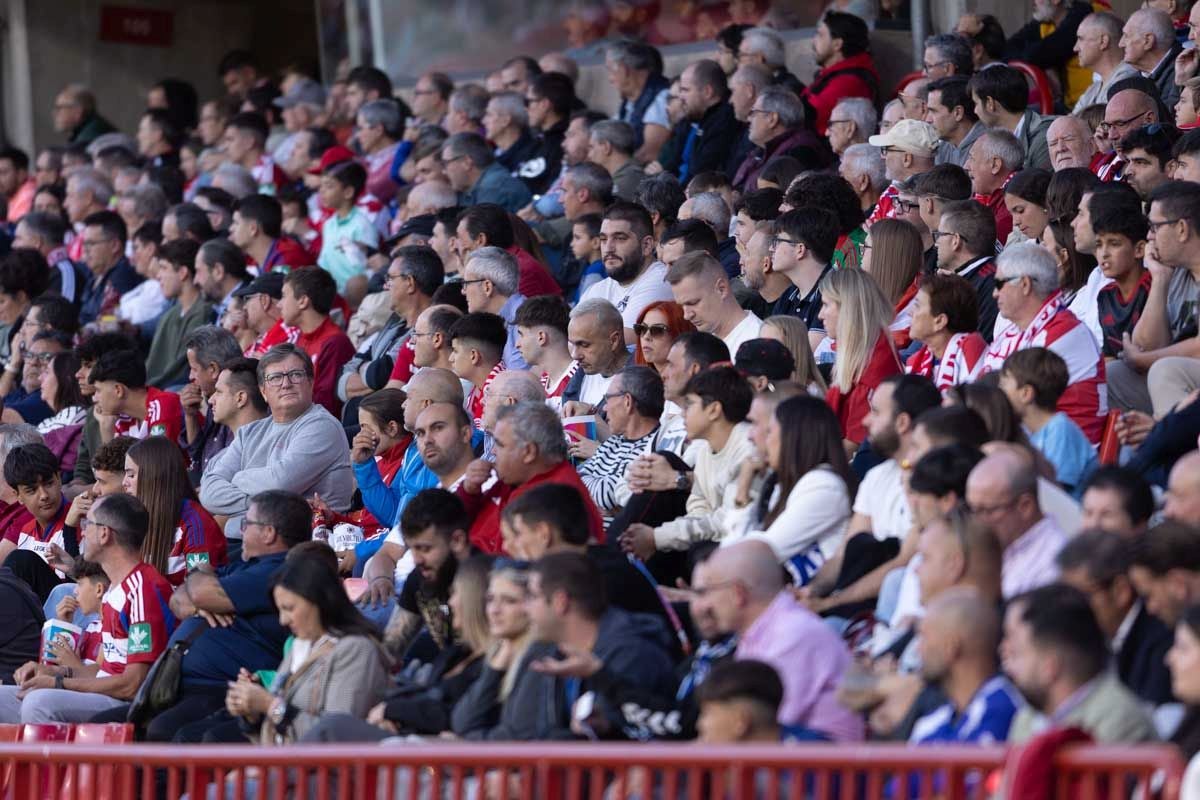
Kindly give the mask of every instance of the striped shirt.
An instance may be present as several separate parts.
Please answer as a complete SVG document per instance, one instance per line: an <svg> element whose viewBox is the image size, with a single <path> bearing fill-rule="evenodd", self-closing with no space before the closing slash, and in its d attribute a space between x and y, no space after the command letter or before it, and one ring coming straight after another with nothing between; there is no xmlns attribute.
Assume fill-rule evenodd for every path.
<svg viewBox="0 0 1200 800"><path fill-rule="evenodd" d="M174 586L181 585L189 570L204 564L214 567L223 566L227 563L227 546L224 534L212 516L195 501L186 498L182 504L180 519L174 534L173 546L168 558L166 579Z"/></svg>
<svg viewBox="0 0 1200 800"><path fill-rule="evenodd" d="M611 435L601 444L596 453L578 468L579 476L602 514L606 525L611 521L611 512L619 510L620 504L617 498L617 489L624 480L627 467L634 459L650 450L658 430L657 426L651 432L637 439L629 439L617 434Z"/></svg>
<svg viewBox="0 0 1200 800"><path fill-rule="evenodd" d="M112 585L104 596L101 610L102 658L97 677L110 677L123 673L128 663L153 663L165 648L176 626L176 620L168 606L173 587L149 564L141 561L119 584Z"/></svg>

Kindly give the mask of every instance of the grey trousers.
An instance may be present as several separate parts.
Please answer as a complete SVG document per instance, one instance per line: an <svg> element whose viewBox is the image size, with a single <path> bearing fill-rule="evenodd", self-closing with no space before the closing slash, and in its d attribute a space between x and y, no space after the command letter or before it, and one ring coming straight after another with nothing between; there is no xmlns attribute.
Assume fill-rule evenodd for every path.
<svg viewBox="0 0 1200 800"><path fill-rule="evenodd" d="M1120 410L1136 410L1151 414L1160 419L1169 412L1191 392L1200 387L1200 359L1185 357L1168 357L1156 361L1146 374L1137 372L1122 361L1110 361L1107 366L1108 401L1111 407Z"/></svg>
<svg viewBox="0 0 1200 800"><path fill-rule="evenodd" d="M54 689L34 689L22 699L18 699L19 686L0 686L0 723L15 724L34 724L54 722L69 722L73 723L88 722L98 714L126 704L126 702L100 694Z"/></svg>

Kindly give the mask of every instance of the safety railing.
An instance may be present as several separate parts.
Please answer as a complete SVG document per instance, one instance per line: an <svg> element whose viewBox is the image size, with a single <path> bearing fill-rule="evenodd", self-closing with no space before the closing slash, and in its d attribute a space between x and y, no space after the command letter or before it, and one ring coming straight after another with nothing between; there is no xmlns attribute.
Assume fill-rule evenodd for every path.
<svg viewBox="0 0 1200 800"><path fill-rule="evenodd" d="M1001 789L1006 749L1001 747L910 747L902 745L778 745L718 747L689 744L514 744L398 742L394 744L257 747L221 746L26 744L0 745L0 778L4 783L4 797L19 800L120 800L131 798L297 798L301 800L464 800L488 797L502 800L636 798L674 800L777 798L945 798L951 800L988 797ZM1178 753L1170 746L1088 747L1064 748L1053 760L1054 797L1093 799L1139 796L1176 800L1183 768Z"/></svg>

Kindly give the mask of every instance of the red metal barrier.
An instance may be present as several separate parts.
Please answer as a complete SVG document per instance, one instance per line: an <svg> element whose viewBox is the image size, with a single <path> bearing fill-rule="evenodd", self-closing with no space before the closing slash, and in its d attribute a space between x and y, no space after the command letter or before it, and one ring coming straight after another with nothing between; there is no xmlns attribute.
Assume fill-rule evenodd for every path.
<svg viewBox="0 0 1200 800"><path fill-rule="evenodd" d="M714 747L696 745L580 744L492 745L435 742L428 744L281 747L193 746L0 745L0 769L10 768L32 780L14 800L40 797L47 788L36 785L47 766L67 763L97 770L97 784L91 791L117 800L154 797L156 777L170 797L206 798L208 771L227 789L216 797L248 798L257 780L257 798L277 797L400 800L489 797L522 799L681 798L863 798L936 796L954 800L983 796L986 776L1002 767L1006 750L1001 747L911 747L900 745L829 746L821 745ZM1175 748L1167 746L1081 747L1066 749L1055 758L1055 783L1079 786L1083 798L1124 797L1132 787L1152 789L1155 797L1177 800L1183 765ZM75 800L77 789L61 798Z"/></svg>

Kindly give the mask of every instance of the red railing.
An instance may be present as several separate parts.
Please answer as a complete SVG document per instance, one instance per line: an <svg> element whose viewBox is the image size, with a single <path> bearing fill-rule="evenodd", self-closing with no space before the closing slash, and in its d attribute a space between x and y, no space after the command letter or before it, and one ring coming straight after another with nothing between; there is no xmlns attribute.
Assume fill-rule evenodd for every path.
<svg viewBox="0 0 1200 800"><path fill-rule="evenodd" d="M217 798L263 798L403 800L491 797L503 800L635 798L750 800L754 798L880 798L941 797L951 800L986 797L998 788L1006 752L1004 747L911 747L900 745L829 746L821 745L714 747L689 744L561 744L500 745L403 742L395 744L264 747L239 746L83 745L0 745L0 773L7 780L5 795L13 800L51 800L153 798L157 792L173 800L185 794L203 800L213 788ZM1054 762L1055 797L1125 798L1136 788L1142 796L1177 800L1183 766L1175 748L1165 746L1075 747L1061 751ZM67 777L86 769L94 776L87 789Z"/></svg>

